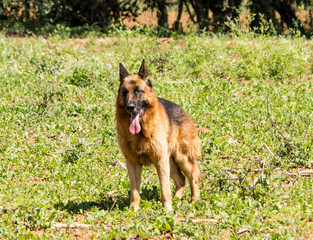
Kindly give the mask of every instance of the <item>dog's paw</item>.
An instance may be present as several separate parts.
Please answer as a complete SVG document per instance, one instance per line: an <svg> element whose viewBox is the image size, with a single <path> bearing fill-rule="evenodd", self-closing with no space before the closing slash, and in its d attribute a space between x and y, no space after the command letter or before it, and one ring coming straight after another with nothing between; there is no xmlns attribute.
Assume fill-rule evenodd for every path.
<svg viewBox="0 0 313 240"><path fill-rule="evenodd" d="M131 204L129 208L129 210L136 212L139 208L139 205L135 204Z"/></svg>
<svg viewBox="0 0 313 240"><path fill-rule="evenodd" d="M173 211L172 204L168 204L164 205L164 210L167 214L167 212L172 212Z"/></svg>

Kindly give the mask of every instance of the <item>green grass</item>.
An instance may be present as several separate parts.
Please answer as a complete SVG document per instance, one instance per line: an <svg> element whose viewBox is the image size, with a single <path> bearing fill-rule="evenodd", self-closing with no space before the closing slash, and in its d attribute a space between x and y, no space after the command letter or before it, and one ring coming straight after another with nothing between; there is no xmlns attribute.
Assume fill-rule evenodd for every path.
<svg viewBox="0 0 313 240"><path fill-rule="evenodd" d="M313 105L312 84L313 42L304 38L253 36L231 37L205 34L197 35L192 34L166 39L153 37L137 31L117 31L109 37L101 38L91 36L85 39L71 39L55 34L46 39L39 37L15 38L0 36L0 206L2 206L0 222L0 238L13 239L65 239L80 238L117 239L134 237L143 238L159 238L219 239L223 238L240 239L280 239L313 238L312 192L313 184L312 177L301 176L298 171L312 167ZM114 121L115 103L119 82L118 64L121 60L132 74L139 70L141 58L145 56L157 95L182 105L190 113L199 130L199 135L202 141L202 154L199 163L203 173L201 184L201 199L194 205L189 203L190 193L188 188L181 201L174 199L174 213L165 214L159 200L160 190L155 168L144 168L141 189L141 209L137 212L129 211L129 182L126 171L115 160L125 161L118 148ZM52 226L55 222L91 224L91 229L57 229ZM218 224L193 224L194 219L218 219ZM185 74L196 59L196 63L187 76ZM185 222L175 221L179 217L187 218ZM239 229L247 228L246 232L238 234Z"/></svg>

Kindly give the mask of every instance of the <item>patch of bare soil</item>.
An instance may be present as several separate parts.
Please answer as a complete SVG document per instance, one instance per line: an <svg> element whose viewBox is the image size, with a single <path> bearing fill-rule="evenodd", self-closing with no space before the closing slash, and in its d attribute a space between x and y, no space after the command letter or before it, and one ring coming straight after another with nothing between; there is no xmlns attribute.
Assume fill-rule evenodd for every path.
<svg viewBox="0 0 313 240"><path fill-rule="evenodd" d="M22 178L17 178L13 179L13 181L22 183L35 184L46 184L50 182L51 182L51 181L45 178L37 179L39 178L32 178L34 177L30 178L24 181L23 180Z"/></svg>
<svg viewBox="0 0 313 240"><path fill-rule="evenodd" d="M137 24L145 26L157 26L157 19L156 12L143 12L136 18L128 18L124 20L124 22L127 28L131 28L135 26ZM311 28L313 27L313 15L312 11L301 10L296 12L296 15L302 23L306 29ZM187 12L183 12L181 16L180 22L182 27L185 28L193 24L192 20L191 20L189 15ZM172 28L177 18L177 12L169 12L168 15L168 19L169 27ZM245 12L241 14L241 21L243 26L247 26L248 21L247 14ZM280 15L276 11L276 16L275 16L279 21L280 19ZM210 13L209 18L212 19L212 13ZM284 28L286 27L285 25Z"/></svg>
<svg viewBox="0 0 313 240"><path fill-rule="evenodd" d="M72 238L77 239L84 240L91 239L97 235L97 232L93 230L85 229L65 229L66 233L70 235Z"/></svg>
<svg viewBox="0 0 313 240"><path fill-rule="evenodd" d="M127 28L131 28L135 26L137 24L145 26L156 26L157 24L157 19L156 12L144 12L137 17L138 18L130 19L125 19L124 22ZM188 13L182 13L180 21L182 25L183 28L187 27L188 25L192 24L192 22L190 18ZM168 20L170 28L172 28L177 18L177 12L169 12L168 15Z"/></svg>
<svg viewBox="0 0 313 240"><path fill-rule="evenodd" d="M66 235L70 237L71 239L86 240L92 239L96 237L97 233L96 231L87 229L63 229L59 230L49 230L43 231L45 230L40 230L30 231L31 233L32 234L38 237L38 239L41 239L44 235L48 236L52 236L52 235L56 236L60 234L60 232L62 232Z"/></svg>

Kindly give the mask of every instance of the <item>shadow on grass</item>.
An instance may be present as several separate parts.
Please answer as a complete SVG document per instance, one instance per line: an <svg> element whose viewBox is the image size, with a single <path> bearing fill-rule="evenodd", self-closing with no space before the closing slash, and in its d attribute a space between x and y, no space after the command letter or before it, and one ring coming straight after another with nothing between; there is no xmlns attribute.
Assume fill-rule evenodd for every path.
<svg viewBox="0 0 313 240"><path fill-rule="evenodd" d="M98 208L99 210L112 211L112 210L128 208L130 201L130 192L128 192L128 196L107 196L105 195L101 196L101 200L97 201L89 201L77 202L73 201L61 202L54 204L54 207L59 210L66 211L72 214L78 214L92 209L93 208ZM153 200L158 201L159 199L159 194L158 190L156 186L152 186L152 188L143 187L141 190L141 199L149 201Z"/></svg>
<svg viewBox="0 0 313 240"><path fill-rule="evenodd" d="M83 212L84 211L88 211L92 209L92 208L96 208L100 210L104 210L109 211L119 209L123 209L123 208L128 206L129 204L129 198L121 197L106 197L102 200L98 201L82 201L84 202L67 201L66 203L62 202L61 202L54 204L54 207L59 210L64 210L72 214L78 214Z"/></svg>

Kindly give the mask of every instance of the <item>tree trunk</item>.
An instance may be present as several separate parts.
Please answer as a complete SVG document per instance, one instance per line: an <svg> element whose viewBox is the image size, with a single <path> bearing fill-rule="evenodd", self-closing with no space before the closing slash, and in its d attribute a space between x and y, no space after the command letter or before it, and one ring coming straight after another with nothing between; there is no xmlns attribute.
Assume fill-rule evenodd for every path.
<svg viewBox="0 0 313 240"><path fill-rule="evenodd" d="M288 0L281 1L277 2L278 1L273 0L272 3L275 10L280 14L281 18L281 20L287 24L288 28L292 28L295 27L293 22L297 23L298 26L297 26L301 33L301 34L305 34L305 30L304 29L301 25L301 23L295 14L295 10L292 6L291 2Z"/></svg>
<svg viewBox="0 0 313 240"><path fill-rule="evenodd" d="M30 17L30 4L29 0L24 0L25 8L25 20L27 21Z"/></svg>
<svg viewBox="0 0 313 240"><path fill-rule="evenodd" d="M167 7L166 0L159 0L158 3L157 18L158 16L158 24L159 26L163 26L168 25L168 18Z"/></svg>
<svg viewBox="0 0 313 240"><path fill-rule="evenodd" d="M0 20L8 20L8 16L6 7L3 2L4 1L0 1Z"/></svg>
<svg viewBox="0 0 313 240"><path fill-rule="evenodd" d="M178 13L177 18L174 24L174 29L177 30L179 29L180 25L180 21L182 13L184 0L179 0Z"/></svg>
<svg viewBox="0 0 313 240"><path fill-rule="evenodd" d="M184 1L187 11L190 17L190 18L195 25L196 22L194 18L194 16L191 12L189 8L188 3L187 1Z"/></svg>

